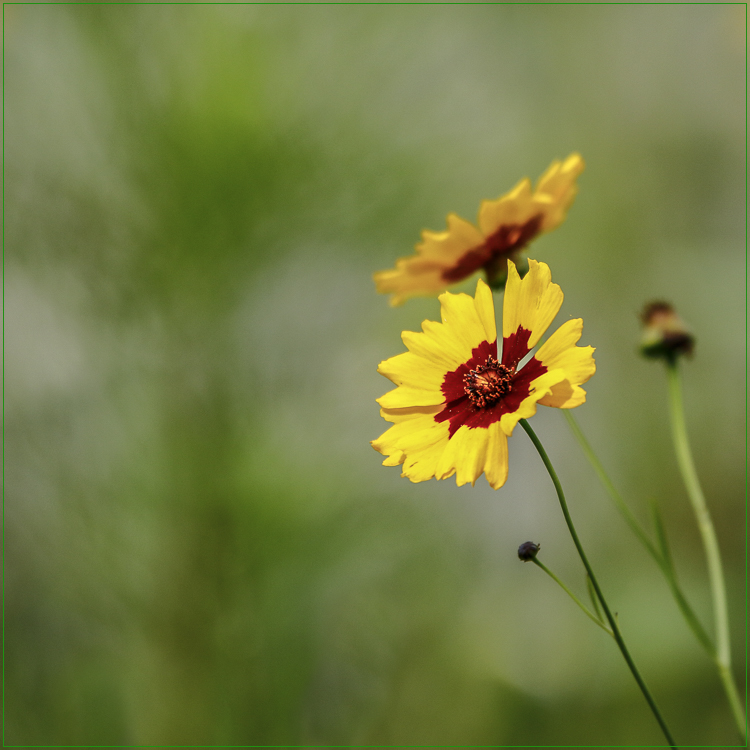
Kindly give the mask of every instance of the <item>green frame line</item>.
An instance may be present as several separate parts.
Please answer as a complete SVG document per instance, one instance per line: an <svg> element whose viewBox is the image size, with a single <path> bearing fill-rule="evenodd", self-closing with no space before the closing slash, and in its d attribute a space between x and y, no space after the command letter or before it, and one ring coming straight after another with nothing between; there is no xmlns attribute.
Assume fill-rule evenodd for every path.
<svg viewBox="0 0 750 750"><path fill-rule="evenodd" d="M745 96L744 100L745 108L745 322L745 407L744 411L745 433L745 559L745 712L747 718L748 708L748 569L748 132L747 123L748 101L748 3L745 1Z"/></svg>
<svg viewBox="0 0 750 750"><path fill-rule="evenodd" d="M4 420L5 414L4 382L5 378L5 316L5 301L4 297L5 287L5 258L4 254L5 248L5 133L5 29L5 3L3 3L2 16L2 157L2 299L2 460L2 577L2 713L2 743L5 747L5 729L6 725L5 714L5 548L5 424Z"/></svg>
<svg viewBox="0 0 750 750"><path fill-rule="evenodd" d="M516 745L509 746L489 745L295 745L103 745L8 745L5 741L5 590L5 390L5 113L5 6L53 5L206 5L331 6L409 5L428 6L560 5L651 6L673 5L720 6L745 5L745 113L748 106L748 43L747 38L748 2L560 2L540 1L478 2L471 0L464 2L394 2L390 0L375 2L368 0L335 2L326 0L275 2L269 0L230 2L190 2L186 0L167 0L163 2L143 0L105 2L104 0L55 0L48 2L13 0L2 3L2 238L2 383L2 444L1 448L2 500L1 562L2 570L2 654L0 658L2 666L2 747L13 748L273 748L303 749L308 748L361 748L365 749L434 748L653 748L653 745ZM746 114L745 131L745 442L746 446L745 467L745 705L747 713L750 670L747 656L750 643L748 626L749 610L748 564L750 548L748 542L748 505L750 493L748 454L748 197L748 135ZM685 748L741 748L747 745L693 745L681 744Z"/></svg>
<svg viewBox="0 0 750 750"><path fill-rule="evenodd" d="M47 745L25 745L3 745L7 748L122 748L126 749L135 748L268 748L303 750L307 748L359 748L375 750L407 748L549 748L653 748L662 746L646 745L516 745L509 746L489 745L337 745L195 745ZM681 747L696 748L721 748L746 747L742 745L703 746L683 745Z"/></svg>
<svg viewBox="0 0 750 750"><path fill-rule="evenodd" d="M72 0L61 0L48 2L4 2L3 5L192 5L299 5L303 6L324 5L342 6L383 5L422 5L426 6L439 5L471 6L498 5L604 5L608 6L627 5L646 5L650 6L659 5L705 5L710 6L733 5L748 5L743 2L602 2L555 2L543 1L521 2L513 0L507 2L491 0L487 2L478 2L471 0L467 2L440 2L429 0L425 2L395 2L390 0L379 2L368 0L361 2L352 2L347 0L340 2L325 0L313 0L309 2L302 2L295 0L288 2L274 2L270 0L230 2L225 1L215 2L191 2L184 0L157 2L143 0L106 2L99 0L83 0L79 2Z"/></svg>

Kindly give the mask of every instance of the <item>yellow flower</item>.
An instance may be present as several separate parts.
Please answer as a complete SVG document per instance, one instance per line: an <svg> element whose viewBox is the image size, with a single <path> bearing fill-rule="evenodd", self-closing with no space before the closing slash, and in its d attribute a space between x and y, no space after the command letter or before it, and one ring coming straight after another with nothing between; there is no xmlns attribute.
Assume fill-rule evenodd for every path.
<svg viewBox="0 0 750 750"><path fill-rule="evenodd" d="M580 386L595 373L594 348L577 346L584 325L581 319L569 320L556 330L526 363L520 364L538 343L559 310L564 296L559 286L552 283L548 265L529 260L529 272L522 280L512 262L507 262L508 280L503 303L502 354L498 359L496 327L492 292L484 281L478 280L475 297L445 292L440 297L442 323L427 320L422 323L422 333L403 332L402 339L409 351L381 362L377 370L398 386L378 399L383 417L394 425L370 444L387 457L384 466L403 465L402 475L417 483L431 478L444 479L456 475L457 484L474 483L483 472L495 490L505 483L508 471L507 439L520 419L534 416L538 404L561 408L573 408L585 402L585 392Z"/></svg>
<svg viewBox="0 0 750 750"><path fill-rule="evenodd" d="M452 213L447 216L447 230L442 232L423 230L421 243L416 246L417 254L397 260L395 268L374 274L377 291L384 294L392 293L391 305L400 305L408 298L420 295L436 295L450 285L466 279L479 270L484 270L491 286L502 287L505 277L507 259L517 263L521 252L533 238L553 229L563 222L577 192L576 178L585 168L580 154L573 153L563 161L555 160L539 179L533 193L529 178L524 178L509 192L492 201L483 201L478 212L478 227Z"/></svg>

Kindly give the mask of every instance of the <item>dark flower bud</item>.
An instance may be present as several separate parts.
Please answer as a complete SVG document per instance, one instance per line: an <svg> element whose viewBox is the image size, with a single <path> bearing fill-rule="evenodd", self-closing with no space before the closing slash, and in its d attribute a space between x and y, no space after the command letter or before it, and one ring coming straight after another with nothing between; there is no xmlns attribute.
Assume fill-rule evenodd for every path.
<svg viewBox="0 0 750 750"><path fill-rule="evenodd" d="M536 556L541 546L542 545L528 541L520 545L518 549L518 556L521 561L525 562L533 560Z"/></svg>
<svg viewBox="0 0 750 750"><path fill-rule="evenodd" d="M640 350L643 355L650 358L663 358L673 362L678 356L692 354L694 342L694 338L683 322L675 312L671 305L665 302L657 301L646 305L641 315L643 329Z"/></svg>

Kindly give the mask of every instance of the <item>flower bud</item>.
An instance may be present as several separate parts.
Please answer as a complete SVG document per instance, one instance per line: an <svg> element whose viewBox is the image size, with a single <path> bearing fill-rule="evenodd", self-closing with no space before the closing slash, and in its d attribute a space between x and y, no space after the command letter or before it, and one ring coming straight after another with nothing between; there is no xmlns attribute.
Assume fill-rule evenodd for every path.
<svg viewBox="0 0 750 750"><path fill-rule="evenodd" d="M657 301L646 305L641 315L643 329L640 350L643 355L650 358L663 358L669 361L674 361L678 356L692 354L694 342L694 338L683 322L675 312L671 305L665 302Z"/></svg>
<svg viewBox="0 0 750 750"><path fill-rule="evenodd" d="M520 545L518 549L518 556L521 561L525 562L533 560L536 556L541 546L542 545L528 541Z"/></svg>

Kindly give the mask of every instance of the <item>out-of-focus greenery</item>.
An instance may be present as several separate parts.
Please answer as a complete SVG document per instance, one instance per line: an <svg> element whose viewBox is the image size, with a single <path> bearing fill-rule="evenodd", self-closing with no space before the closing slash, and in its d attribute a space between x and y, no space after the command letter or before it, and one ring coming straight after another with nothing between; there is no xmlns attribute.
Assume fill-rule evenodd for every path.
<svg viewBox="0 0 750 750"><path fill-rule="evenodd" d="M548 478L521 429L510 440L510 479L502 490L402 480L367 443L386 428L373 401L390 387L375 365L403 349L398 333L439 315L436 299L415 300L395 310L375 294L371 274L411 252L422 228L442 229L449 210L473 219L479 205L577 149L587 161L576 203L563 227L533 243L530 256L547 262L567 295L559 318L584 317L584 344L596 345L598 369L577 417L624 495L646 524L648 497L660 499L684 586L708 628L712 623L703 552L671 450L662 367L637 358L638 310L654 297L670 299L697 335L697 354L684 368L692 443L720 538L729 589L736 673L744 663L744 100L745 24L744 5L4 5L5 241L5 743L19 745L396 745L662 745L661 735L616 648L539 570L516 560L516 546L528 539L542 543L542 560L584 596L585 581ZM581 536L635 656L679 742L693 746L737 743L717 674L680 618L661 575L615 512L557 410L541 408L533 423L561 474Z"/></svg>

